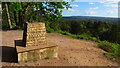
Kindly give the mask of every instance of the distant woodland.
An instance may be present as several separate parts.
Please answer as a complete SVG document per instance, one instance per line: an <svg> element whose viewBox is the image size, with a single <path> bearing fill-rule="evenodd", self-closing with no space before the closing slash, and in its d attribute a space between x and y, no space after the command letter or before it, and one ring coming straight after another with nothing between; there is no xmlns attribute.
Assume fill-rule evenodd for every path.
<svg viewBox="0 0 120 68"><path fill-rule="evenodd" d="M90 36L98 38L96 39L111 41L109 42L119 43L120 45L120 24L118 24L118 21L107 21L93 20L61 20L61 22L59 22L60 30L65 31L66 31L73 34L80 35L80 34Z"/></svg>

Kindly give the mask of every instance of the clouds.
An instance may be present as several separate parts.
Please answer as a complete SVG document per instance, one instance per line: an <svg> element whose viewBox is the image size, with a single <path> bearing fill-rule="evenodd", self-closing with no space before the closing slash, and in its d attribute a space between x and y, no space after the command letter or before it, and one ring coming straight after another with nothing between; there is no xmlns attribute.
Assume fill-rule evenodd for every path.
<svg viewBox="0 0 120 68"><path fill-rule="evenodd" d="M90 2L89 4L96 4L94 2Z"/></svg>
<svg viewBox="0 0 120 68"><path fill-rule="evenodd" d="M99 7L94 7L96 8L89 8L94 10L96 9L99 9Z"/></svg>
<svg viewBox="0 0 120 68"><path fill-rule="evenodd" d="M115 2L113 3L117 2L116 3L120 1L118 0L107 0L107 2Z"/></svg>
<svg viewBox="0 0 120 68"><path fill-rule="evenodd" d="M120 5L118 5L118 3L115 2L115 0L114 1L111 1L110 0L105 2L99 2L104 5L103 6L105 6L105 7L113 7L114 8L120 7ZM117 0L116 0L117 1Z"/></svg>
<svg viewBox="0 0 120 68"><path fill-rule="evenodd" d="M102 2L99 3L108 4L116 3L117 2L111 1L104 1L105 2L102 1Z"/></svg>
<svg viewBox="0 0 120 68"><path fill-rule="evenodd" d="M104 4L106 2L101 2L99 3Z"/></svg>
<svg viewBox="0 0 120 68"><path fill-rule="evenodd" d="M109 14L113 14L114 12L112 10L108 10L107 13Z"/></svg>
<svg viewBox="0 0 120 68"><path fill-rule="evenodd" d="M78 7L80 5L69 5L72 7Z"/></svg>
<svg viewBox="0 0 120 68"><path fill-rule="evenodd" d="M103 6L110 7L114 7L115 8L120 7L120 5L116 4L111 4L109 5L105 5Z"/></svg>
<svg viewBox="0 0 120 68"><path fill-rule="evenodd" d="M116 4L111 4L109 5L105 5L103 6L110 7L118 7L118 5Z"/></svg>
<svg viewBox="0 0 120 68"><path fill-rule="evenodd" d="M118 9L115 9L111 10L107 10L106 12L109 14L118 14Z"/></svg>
<svg viewBox="0 0 120 68"><path fill-rule="evenodd" d="M75 12L77 10L71 9L69 7L68 11L73 12Z"/></svg>
<svg viewBox="0 0 120 68"><path fill-rule="evenodd" d="M114 9L112 10L108 10L105 12L107 17L118 17L118 9Z"/></svg>
<svg viewBox="0 0 120 68"><path fill-rule="evenodd" d="M91 10L86 11L86 14L89 15L97 15L97 12L95 11L93 11L99 9L99 7L95 7L93 8L88 8Z"/></svg>
<svg viewBox="0 0 120 68"><path fill-rule="evenodd" d="M90 15L94 15L98 12L92 11L86 11L86 14Z"/></svg>
<svg viewBox="0 0 120 68"><path fill-rule="evenodd" d="M120 0L74 0L74 2L114 2L118 3ZM71 0L66 0L67 2L71 2Z"/></svg>

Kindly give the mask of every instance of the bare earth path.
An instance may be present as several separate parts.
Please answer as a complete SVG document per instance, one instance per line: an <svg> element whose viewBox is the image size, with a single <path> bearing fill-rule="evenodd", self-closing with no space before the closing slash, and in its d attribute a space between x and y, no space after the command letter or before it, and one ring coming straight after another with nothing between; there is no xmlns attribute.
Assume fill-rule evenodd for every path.
<svg viewBox="0 0 120 68"><path fill-rule="evenodd" d="M54 33L50 33L48 34L47 35L47 39L48 39L52 42L56 43L59 47L59 57L58 59L42 60L37 61L33 62L21 63L13 63L10 61L6 61L2 62L2 64L6 66L6 65L9 66L22 66L20 65L25 66L118 66L118 64L117 63L112 61L108 59L103 55L106 52L96 47L97 45L97 43L90 41L80 40L71 38L67 36L61 35L63 34ZM15 56L13 56L12 55L14 52L14 40L20 40L22 39L22 35L23 31L2 31L2 47L4 47L3 49L7 49L5 50L4 50L3 55L5 55L5 57L8 57L8 60L10 59L12 60L17 59L13 57ZM11 56L8 56L7 53L10 54Z"/></svg>

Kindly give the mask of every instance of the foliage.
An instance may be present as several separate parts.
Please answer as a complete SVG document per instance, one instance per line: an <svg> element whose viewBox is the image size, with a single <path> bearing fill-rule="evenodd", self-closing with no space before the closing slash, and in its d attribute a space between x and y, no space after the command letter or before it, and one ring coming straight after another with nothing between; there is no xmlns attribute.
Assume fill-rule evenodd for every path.
<svg viewBox="0 0 120 68"><path fill-rule="evenodd" d="M69 2L7 2L10 16L11 24L12 22L12 27L19 27L23 28L24 27L24 23L27 22L41 22L45 21L54 22L58 22L62 16L62 9L67 8L65 9L71 8L69 4L67 3ZM2 10L3 8L2 13L3 13L2 16L2 20L3 28L5 28L9 27L9 23L8 25L7 20L5 8L5 2L3 2L2 5ZM55 28L54 29L55 31Z"/></svg>
<svg viewBox="0 0 120 68"><path fill-rule="evenodd" d="M107 41L101 41L98 46L100 48L108 52L109 53L104 54L106 55L111 59L115 60L120 62L120 44L112 43L111 43Z"/></svg>
<svg viewBox="0 0 120 68"><path fill-rule="evenodd" d="M71 37L79 39L90 40L98 42L100 42L100 40L94 37L89 36L91 35L85 34L77 35L69 33L65 31L59 31L59 33L63 33L61 34L67 35Z"/></svg>
<svg viewBox="0 0 120 68"><path fill-rule="evenodd" d="M120 24L116 24L119 22L104 21L94 20L61 20L59 23L60 26L59 27L60 30L68 32L72 34L81 35L82 34L86 34L84 35L86 38L87 40L87 37L91 36L92 37L96 37L92 39L96 39L95 38L102 40L106 40L110 42L116 43L120 43Z"/></svg>
<svg viewBox="0 0 120 68"><path fill-rule="evenodd" d="M113 50L112 51L113 45L112 47L113 44L107 41L103 41L99 43L101 44L97 45L100 46L98 47L108 52L112 52Z"/></svg>

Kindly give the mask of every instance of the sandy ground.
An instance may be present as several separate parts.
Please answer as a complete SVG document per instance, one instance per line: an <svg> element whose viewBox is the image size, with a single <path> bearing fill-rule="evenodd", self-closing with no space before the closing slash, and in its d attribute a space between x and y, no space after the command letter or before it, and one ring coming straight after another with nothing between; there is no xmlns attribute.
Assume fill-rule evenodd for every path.
<svg viewBox="0 0 120 68"><path fill-rule="evenodd" d="M13 55L14 53L15 47L14 49L15 44L14 41L17 40L21 40L22 38L23 31L11 30L13 31L2 31L2 56L3 54L2 59L2 65L5 66L118 66L118 64L117 63L110 60L105 57L104 53L106 53L106 52L96 47L97 45L97 43L90 41L81 40L70 38L72 37L65 36L61 34L55 33L48 33L47 35L47 39L48 39L52 42L53 42L59 46L59 54L58 59L54 59L40 60L39 61L23 63L24 62L17 63L11 62L17 59L15 55Z"/></svg>

